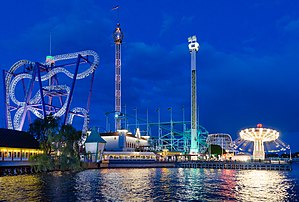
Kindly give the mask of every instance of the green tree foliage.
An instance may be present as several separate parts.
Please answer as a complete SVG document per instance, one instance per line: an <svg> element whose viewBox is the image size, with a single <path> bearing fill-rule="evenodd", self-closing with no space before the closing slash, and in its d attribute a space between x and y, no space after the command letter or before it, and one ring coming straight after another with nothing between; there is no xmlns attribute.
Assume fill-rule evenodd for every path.
<svg viewBox="0 0 299 202"><path fill-rule="evenodd" d="M60 168L63 170L76 170L80 168L79 151L79 147L78 143L81 138L81 131L77 131L72 125L63 125L60 130L59 133L59 140L62 144L61 151L61 155L59 159L60 164Z"/></svg>
<svg viewBox="0 0 299 202"><path fill-rule="evenodd" d="M32 159L36 162L35 169L38 171L44 171L56 169L65 170L76 170L80 168L79 152L79 148L78 143L81 138L81 131L77 131L72 125L64 125L60 126L60 120L56 118L49 114L44 120L40 119L36 119L31 125L30 123L29 133L31 134L39 141L41 148L44 152L42 155L37 156Z"/></svg>
<svg viewBox="0 0 299 202"><path fill-rule="evenodd" d="M57 134L59 130L59 119L54 117L51 114L47 116L46 115L45 119L36 119L29 127L29 133L33 135L38 141L40 144L41 148L44 152L46 155L50 155L52 149L51 147L53 139Z"/></svg>
<svg viewBox="0 0 299 202"><path fill-rule="evenodd" d="M221 153L226 154L226 151L225 150L220 147L222 146L216 145L212 145L214 144L210 145L207 149L206 153L211 153L209 154L215 155L217 156L223 154Z"/></svg>
<svg viewBox="0 0 299 202"><path fill-rule="evenodd" d="M53 159L49 156L44 153L39 155L30 157L30 160L35 162L34 166L33 167L36 172L45 172L51 170L52 170L56 167L55 166Z"/></svg>

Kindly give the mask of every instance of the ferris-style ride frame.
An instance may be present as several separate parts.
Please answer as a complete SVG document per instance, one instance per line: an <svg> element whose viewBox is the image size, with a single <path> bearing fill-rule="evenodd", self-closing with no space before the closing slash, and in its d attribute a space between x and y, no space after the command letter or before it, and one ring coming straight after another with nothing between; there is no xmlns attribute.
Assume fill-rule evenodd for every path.
<svg viewBox="0 0 299 202"><path fill-rule="evenodd" d="M25 123L31 123L31 116L32 114L41 119L50 114L51 114L55 117L63 117L63 124L72 124L74 116L84 117L83 130L82 128L83 133L88 130L90 100L92 92L92 88L95 70L99 64L99 56L95 51L89 50L78 52L53 56L47 56L47 59L45 63L33 62L26 60L21 60L17 62L7 71L3 70L4 89L6 117L5 116L6 126L9 129L22 130ZM71 107L76 81L88 78L86 77L91 77L89 90L87 98L87 103L86 108L80 107L71 108ZM68 77L70 81L67 85L65 81Z"/></svg>

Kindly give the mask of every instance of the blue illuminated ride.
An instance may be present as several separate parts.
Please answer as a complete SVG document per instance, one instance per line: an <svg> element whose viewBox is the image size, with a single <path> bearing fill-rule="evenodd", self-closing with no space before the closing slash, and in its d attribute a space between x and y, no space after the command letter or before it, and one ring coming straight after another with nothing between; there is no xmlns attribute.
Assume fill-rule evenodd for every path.
<svg viewBox="0 0 299 202"><path fill-rule="evenodd" d="M21 60L17 62L7 71L3 70L4 89L6 116L6 126L8 129L23 130L25 124L30 124L32 121L32 115L41 119L50 114L56 117L62 117L63 124L72 124L74 116L83 117L84 121L83 126L83 134L88 130L90 100L92 92L92 87L95 71L99 63L99 57L97 53L91 50L72 53L53 56L47 56L45 63L33 62L26 60ZM76 83L80 80L86 79L90 78L89 90L86 97L87 101L86 107L72 106L72 102Z"/></svg>

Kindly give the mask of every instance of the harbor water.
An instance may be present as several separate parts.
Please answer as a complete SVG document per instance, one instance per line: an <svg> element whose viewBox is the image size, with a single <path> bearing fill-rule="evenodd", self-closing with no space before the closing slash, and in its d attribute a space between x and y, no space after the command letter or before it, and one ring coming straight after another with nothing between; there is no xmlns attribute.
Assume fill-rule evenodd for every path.
<svg viewBox="0 0 299 202"><path fill-rule="evenodd" d="M97 169L87 170L75 173L63 172L55 172L29 175L9 176L0 177L0 201L272 201L299 201L299 164L294 162L292 171L243 170L223 169L181 168L149 168L127 169Z"/></svg>

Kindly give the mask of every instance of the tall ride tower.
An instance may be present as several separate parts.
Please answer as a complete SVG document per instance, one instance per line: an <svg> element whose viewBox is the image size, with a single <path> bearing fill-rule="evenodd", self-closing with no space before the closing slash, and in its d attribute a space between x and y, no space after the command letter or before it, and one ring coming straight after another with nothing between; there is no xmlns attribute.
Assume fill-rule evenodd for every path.
<svg viewBox="0 0 299 202"><path fill-rule="evenodd" d="M123 38L123 34L121 30L120 25L121 24L117 23L117 28L116 26L115 30L113 34L113 37L115 45L115 131L120 130L121 128L121 46Z"/></svg>
<svg viewBox="0 0 299 202"><path fill-rule="evenodd" d="M199 48L199 43L197 43L197 39L196 36L193 36L188 38L189 45L188 45L191 56L191 143L190 154L198 154L199 150L198 146L197 127L197 92L196 88L197 84L196 79L196 53L198 52Z"/></svg>

